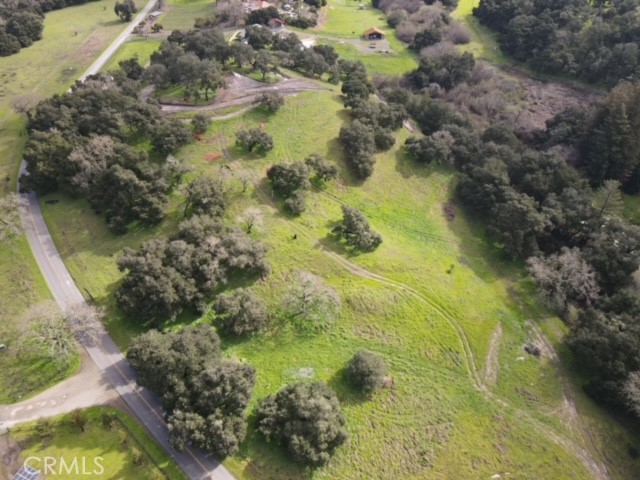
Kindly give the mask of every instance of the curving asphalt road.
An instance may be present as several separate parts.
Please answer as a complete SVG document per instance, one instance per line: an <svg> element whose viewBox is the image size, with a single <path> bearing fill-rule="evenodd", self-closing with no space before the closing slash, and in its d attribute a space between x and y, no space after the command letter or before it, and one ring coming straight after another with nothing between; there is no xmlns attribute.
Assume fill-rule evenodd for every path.
<svg viewBox="0 0 640 480"><path fill-rule="evenodd" d="M201 451L187 448L182 454L171 447L166 423L164 419L165 413L158 398L150 391L137 385L135 373L130 365L110 336L105 333L99 339L80 338L80 342L93 362L150 433L191 480L233 480L234 478L218 461ZM20 210L21 218L30 247L55 300L63 310L86 303L84 299L63 262L44 221L37 197L34 193L20 194L23 200ZM151 0L130 24L100 56L79 79L83 80L89 75L97 73L113 54L127 38L137 23L154 7L156 0ZM25 172L24 161L21 166L21 174Z"/></svg>

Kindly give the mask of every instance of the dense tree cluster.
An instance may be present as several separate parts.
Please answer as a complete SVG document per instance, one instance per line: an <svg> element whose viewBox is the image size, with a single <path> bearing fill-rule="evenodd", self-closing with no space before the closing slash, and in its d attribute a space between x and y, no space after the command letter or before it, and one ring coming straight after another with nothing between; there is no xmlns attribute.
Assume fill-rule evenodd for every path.
<svg viewBox="0 0 640 480"><path fill-rule="evenodd" d="M252 239L240 230L225 228L213 217L196 215L180 224L178 235L173 238L156 238L143 243L138 251L126 247L118 262L119 269L127 273L116 295L118 305L129 314L141 319L154 322L175 318L183 309L188 308L198 313L202 313L215 288L226 283L230 275L264 276L270 271L265 259L265 247Z"/></svg>
<svg viewBox="0 0 640 480"><path fill-rule="evenodd" d="M526 147L505 124L494 124L479 135L470 124L447 111L450 107L443 103L438 106L445 114L432 125L433 117L424 120L419 116L437 101L425 95L398 95L391 91L388 97L406 105L427 137L409 139L405 148L419 161L446 161L460 170L456 193L464 206L484 222L491 237L506 253L515 258L526 259L529 270L544 297L570 325L569 345L589 376L587 390L598 399L626 406L633 412L640 408L639 385L640 358L636 341L640 315L640 298L632 276L640 267L640 228L626 223L619 216L621 209L619 186L631 189L635 160L634 140L627 130L635 113L626 114L626 105L634 96L634 86L622 86L592 112L568 111L549 121L547 130L536 135L534 144ZM578 162L593 185L598 187L595 191L573 166L547 149L558 144L578 147ZM602 170L599 177L594 177L592 168L603 151ZM625 148L593 148L601 142L618 142ZM628 118L625 122L604 119L616 116L616 109ZM425 108L414 108L421 103Z"/></svg>
<svg viewBox="0 0 640 480"><path fill-rule="evenodd" d="M475 65L475 61L473 55L468 52L461 53L455 51L446 51L439 55L422 55L418 68L410 77L411 81L419 88L425 88L434 83L439 85L446 90L449 90L460 84L469 80Z"/></svg>
<svg viewBox="0 0 640 480"><path fill-rule="evenodd" d="M93 0L34 0L30 1L20 0L1 0L0 5L0 57L13 55L23 48L29 47L32 43L41 39L43 29L44 13L53 10L61 9L69 6L83 4Z"/></svg>
<svg viewBox="0 0 640 480"><path fill-rule="evenodd" d="M640 81L632 84L623 84L613 90L588 118L583 137L574 136L572 140L579 142L582 155L581 162L593 186L600 187L605 180L612 179L621 182L624 189L630 193L640 193L640 139L637 134L640 124Z"/></svg>
<svg viewBox="0 0 640 480"><path fill-rule="evenodd" d="M342 205L343 219L332 229L332 233L339 239L344 239L348 245L358 250L367 252L375 250L382 242L382 238L379 233L372 230L367 220L360 211L347 205Z"/></svg>
<svg viewBox="0 0 640 480"><path fill-rule="evenodd" d="M216 323L219 329L225 334L239 336L250 334L261 330L266 326L267 320L267 312L263 301L258 297L249 289L236 289L230 294L222 294L217 297L214 308L216 313Z"/></svg>
<svg viewBox="0 0 640 480"><path fill-rule="evenodd" d="M349 380L352 384L366 392L370 392L384 386L385 377L388 372L388 367L384 361L379 355L367 350L360 350L347 362L346 373Z"/></svg>
<svg viewBox="0 0 640 480"><path fill-rule="evenodd" d="M515 0L482 0L473 13L480 21L498 32L501 49L518 60L525 61L534 68L548 73L573 75L589 82L604 82L610 85L616 84L620 79L635 78L639 72L640 51L637 42L637 34L640 24L636 2L627 0L595 1L560 0L552 2L541 0L522 2Z"/></svg>
<svg viewBox="0 0 640 480"><path fill-rule="evenodd" d="M206 176L202 176L193 180L186 186L185 193L185 203L184 216L190 213L208 215L215 217L221 217L224 213L226 205L222 183L217 179Z"/></svg>
<svg viewBox="0 0 640 480"><path fill-rule="evenodd" d="M370 95L374 92L374 88L368 79L366 70L363 63L339 60L340 71L345 75L341 90L344 95L344 105L349 108L353 121L341 128L339 138L345 152L345 160L352 173L359 179L364 180L372 174L375 162L373 155L376 151L382 151L387 150L393 146L395 142L392 131L400 128L407 115L403 106L397 104L389 105L379 102L370 101Z"/></svg>
<svg viewBox="0 0 640 480"><path fill-rule="evenodd" d="M145 79L159 87L164 88L174 85L185 85L184 97L199 100L204 93L204 100L209 101L210 94L215 92L226 85L223 73L223 65L230 59L232 54L231 49L221 33L214 29L185 31L174 30L165 42L161 45L159 50L151 55L150 65L145 74Z"/></svg>
<svg viewBox="0 0 640 480"><path fill-rule="evenodd" d="M282 163L271 166L267 172L267 178L270 180L273 191L279 196L284 199L284 206L287 211L294 215L298 215L305 210L306 191L311 187L311 178L318 186L337 177L337 168L333 165L329 164L323 157L318 154L311 154L304 162Z"/></svg>
<svg viewBox="0 0 640 480"><path fill-rule="evenodd" d="M137 373L139 383L155 392L161 399L168 414L167 422L172 446L181 451L188 445L193 445L222 458L237 452L246 434L247 422L243 414L251 397L255 379L255 369L249 365L222 359L220 349L220 340L215 332L209 325L186 327L178 332L164 333L152 330L134 339L126 356Z"/></svg>
<svg viewBox="0 0 640 480"><path fill-rule="evenodd" d="M166 161L164 156L187 143L192 138L189 131L180 121L162 118L158 107L139 101L135 96L135 88L131 93L126 78L120 85L107 78L98 76L78 86L71 92L42 101L30 112L27 126L29 137L24 152L28 175L21 177L21 189L34 190L42 194L60 190L75 196L87 198L95 210L104 214L111 230L117 233L125 232L130 221L138 221L146 225L156 224L163 218L167 195L180 179L184 167L174 160ZM147 138L162 158L153 158L145 151L126 144L133 137L139 139Z"/></svg>
<svg viewBox="0 0 640 480"><path fill-rule="evenodd" d="M318 382L311 384L300 383L286 386L275 395L270 395L259 404L256 414L258 430L268 439L284 447L297 461L314 466L326 464L337 448L347 440L346 422L335 393L324 383Z"/></svg>
<svg viewBox="0 0 640 480"><path fill-rule="evenodd" d="M294 215L300 215L305 209L305 191L309 189L311 185L309 181L310 172L308 167L305 163L299 162L287 163L275 164L268 169L267 176L271 183L272 188L280 197L285 199L285 209L290 213Z"/></svg>

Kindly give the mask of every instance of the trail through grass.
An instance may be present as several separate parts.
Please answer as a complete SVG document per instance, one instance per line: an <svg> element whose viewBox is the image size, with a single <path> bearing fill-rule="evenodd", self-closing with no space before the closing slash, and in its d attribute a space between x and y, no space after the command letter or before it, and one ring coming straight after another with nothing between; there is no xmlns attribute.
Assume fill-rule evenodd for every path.
<svg viewBox="0 0 640 480"><path fill-rule="evenodd" d="M441 478L485 478L502 471L519 471L526 478L590 478L576 454L580 441L554 412L562 407L562 386L551 361L526 356L521 346L532 337L526 319L545 319L544 309L536 308L531 290L520 282L521 271L497 257L485 240L480 227L468 222L460 211L450 223L441 212L445 203L450 203L455 177L452 172L413 164L398 145L378 158L374 175L362 185L354 184L346 170L335 138L345 115L335 92L310 93L288 98L285 107L272 116L259 108L233 119L215 123L203 140L178 152L200 174L222 176L229 190L230 208L225 218L231 225L246 208L257 207L265 213L265 224L255 235L269 245L269 259L274 271L267 280L254 286L274 312L295 271L308 270L323 277L340 292L344 304L342 317L327 331L311 335L274 319L268 332L243 341L224 339L226 354L247 360L259 370L254 402L292 381L309 377L326 381L337 391L346 410L351 440L329 465L313 473L314 478L410 477ZM109 306L120 277L113 260L124 245L134 246L158 233L174 231L182 208L176 203L168 221L159 230L137 231L124 237L114 237L83 202L64 200L59 204L43 206L52 232L76 280ZM310 192L307 212L295 220L283 214L266 186L263 173L272 162L300 160L315 151L339 163L341 181L325 190ZM307 474L289 462L282 452L251 433L240 454L225 462L239 478L304 478ZM394 387L366 399L351 388L343 378L344 363L359 347L378 351L391 365ZM345 202L362 210L385 241L375 253L353 256L327 236L332 224L340 218L340 205ZM246 155L232 144L235 130L261 125L274 137L275 148L265 156ZM498 348L499 369L495 388L487 393L479 374L483 370L493 332L499 322L504 332ZM131 335L146 328L140 321L114 314L109 328L123 347ZM253 175L256 186L243 194L237 177L241 171ZM210 162L204 157L211 152L227 152L228 158ZM626 473L638 467L631 460L620 469ZM88 228L80 237L73 225L87 224ZM400 131L396 139L400 146L408 134ZM633 442L620 430L616 435Z"/></svg>
<svg viewBox="0 0 640 480"><path fill-rule="evenodd" d="M214 123L202 140L177 152L194 170L190 177L206 174L221 178L228 190L229 208L224 221L233 225L247 208L258 208L264 213L264 225L252 234L268 245L272 275L253 286L274 314L268 331L244 340L222 339L226 355L246 360L257 368L257 382L251 407L289 382L324 379L337 392L346 414L350 438L327 466L310 472L292 463L279 448L266 443L252 427L240 453L225 462L238 479L487 478L508 472L516 478L591 479L582 435L562 417L564 384L551 358L526 356L521 346L536 336L535 322L554 333L557 347L564 332L537 300L520 267L505 261L486 239L482 227L464 216L453 200L456 178L452 170L417 165L405 155L402 144L409 134L399 131L393 149L378 155L374 175L361 185L347 171L336 136L347 116L335 91L306 93L290 98L276 115L257 108L238 117ZM139 229L119 238L109 233L102 218L95 215L85 202L56 195L60 203L42 207L58 248L79 285L109 309L109 328L119 346L126 348L132 336L150 327L140 318L128 318L115 308L112 296L122 277L115 267L115 259L124 246L138 247L141 242L159 234L172 235L182 215L181 196L174 194L167 220L156 229ZM315 333L298 329L275 316L284 293L300 269L319 275L340 292L343 306L342 316L328 329ZM283 214L279 200L273 198L265 178L265 170L276 161L298 161L316 151L338 165L340 181L309 193L306 212L296 219ZM625 450L639 441L613 422L578 391L579 410L594 433L594 447L610 461L612 478L634 478L640 476L640 465ZM385 241L374 253L358 255L344 249L328 235L344 202L361 210ZM344 363L361 347L379 352L390 365L394 385L368 398L354 390L344 378ZM329 2L328 19L319 32L339 38L357 38L365 27L384 26L382 13L340 0ZM275 148L264 156L248 154L233 145L236 130L260 126L273 136ZM204 2L173 1L173 22L190 28L187 12L200 12ZM495 386L486 385L482 377L488 357L497 363ZM240 174L252 176L253 185L242 193ZM443 214L444 205L453 205L457 215L451 221ZM503 333L497 345L491 346L493 333L499 325ZM193 322L193 316L182 315L179 323ZM235 280L230 287L248 284L248 280ZM384 57L371 55L371 63L382 62ZM218 161L209 161L213 152L223 155ZM380 72L389 65L377 64Z"/></svg>

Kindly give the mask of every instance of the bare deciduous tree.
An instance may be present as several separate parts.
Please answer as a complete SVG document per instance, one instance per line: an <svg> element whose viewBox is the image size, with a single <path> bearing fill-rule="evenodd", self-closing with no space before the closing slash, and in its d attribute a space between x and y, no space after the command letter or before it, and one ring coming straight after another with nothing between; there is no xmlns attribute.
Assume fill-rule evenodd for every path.
<svg viewBox="0 0 640 480"><path fill-rule="evenodd" d="M569 249L564 247L559 254L554 254L547 257L532 257L527 260L527 267L536 282L540 290L546 298L551 306L563 313L570 302L577 302L583 305L590 305L599 297L599 289L594 269L585 261L577 248Z"/></svg>
<svg viewBox="0 0 640 480"><path fill-rule="evenodd" d="M10 240L20 234L21 230L21 223L19 209L21 200L19 196L13 192L0 198L0 242L5 242Z"/></svg>
<svg viewBox="0 0 640 480"><path fill-rule="evenodd" d="M25 340L27 344L39 349L54 362L60 365L67 365L73 355L74 349L74 342L73 335L59 307L52 301L45 301L37 304L30 308L23 316L22 323L28 331Z"/></svg>
<svg viewBox="0 0 640 480"><path fill-rule="evenodd" d="M84 303L72 306L65 311L65 316L70 328L73 333L79 340L88 341L93 344L106 332L103 324L104 312L102 308Z"/></svg>
<svg viewBox="0 0 640 480"><path fill-rule="evenodd" d="M264 216L262 211L258 208L254 207L249 207L251 208L246 209L242 214L238 216L237 220L243 227L248 234L254 230L259 230L263 226Z"/></svg>
<svg viewBox="0 0 640 480"><path fill-rule="evenodd" d="M283 298L283 311L293 320L303 320L300 326L313 329L323 328L337 318L341 310L341 303L340 298L336 290L326 284L322 278L308 272L299 272Z"/></svg>

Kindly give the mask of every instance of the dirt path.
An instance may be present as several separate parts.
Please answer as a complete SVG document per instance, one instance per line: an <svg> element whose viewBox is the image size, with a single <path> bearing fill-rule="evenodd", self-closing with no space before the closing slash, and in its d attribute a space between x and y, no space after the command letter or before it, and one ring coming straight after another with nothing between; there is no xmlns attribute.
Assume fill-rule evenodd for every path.
<svg viewBox="0 0 640 480"><path fill-rule="evenodd" d="M464 357L465 365L471 384L483 394L487 400L494 402L504 409L508 409L541 434L563 448L577 458L596 480L610 480L606 466L599 459L600 455L592 441L580 446L531 416L529 412L513 406L508 402L491 391L484 379L485 375L480 375L475 357L468 337L463 327L451 312L434 300L424 295L415 289L403 283L370 271L350 261L337 253L308 233L304 227L287 219L283 219L296 234L312 243L325 255L343 268L353 274L399 290L421 301L436 311L446 321L456 334ZM499 340L503 331L499 324L499 334L493 333L492 337L496 365L498 360L497 355ZM275 201L264 191L258 188L257 192L264 202L276 208ZM573 433L577 434L584 442L585 436L590 437L587 430L583 429L571 429ZM322 191L318 191L336 201L343 203L340 199ZM497 379L497 366L494 372Z"/></svg>
<svg viewBox="0 0 640 480"><path fill-rule="evenodd" d="M498 357L501 338L503 333L501 323L498 323L491 336L489 347L483 373L483 378L486 385L496 386L499 370L499 357Z"/></svg>
<svg viewBox="0 0 640 480"><path fill-rule="evenodd" d="M571 382L565 367L562 363L556 351L544 334L537 325L532 322L530 324L533 337L537 345L540 346L543 355L547 356L555 368L559 375L563 392L563 403L558 416L564 421L565 425L569 428L580 438L581 438L586 449L595 457L592 461L594 470L598 470L601 479L608 479L609 475L605 460L605 456L596 443L588 427L583 421L581 416L578 411L577 404L575 398L575 388Z"/></svg>
<svg viewBox="0 0 640 480"><path fill-rule="evenodd" d="M110 403L118 399L118 394L82 347L80 351L81 359L81 369L77 374L34 397L19 403L7 405L0 405L0 433L18 423L35 420L42 417L48 417L69 412L77 408L85 408L90 406Z"/></svg>
<svg viewBox="0 0 640 480"><path fill-rule="evenodd" d="M511 410L534 429L572 454L589 470L595 480L609 480L609 475L601 454L578 413L571 384L562 367L557 356L542 333L536 330L540 338L539 343L547 351L561 377L563 388L563 411L556 415L564 420L571 432L581 440L581 445L559 434L550 427L533 418L528 412L513 406L490 390L497 382L499 370L499 347L502 336L502 328L499 323L492 334L484 368L480 371L470 341L464 328L456 316L444 306L408 285L367 270L343 257L321 242L317 242L303 227L294 222L283 220L299 235L307 239L328 257L352 274L375 281L386 286L397 289L421 301L437 312L449 325L456 334L464 360L464 364L471 384L484 394L485 398L498 404L502 408ZM170 113L181 111L208 110L213 111L237 105L252 104L258 95L266 91L277 91L284 95L292 95L302 91L327 90L310 81L300 80L286 80L275 85L268 86L244 77L233 89L240 94L236 98L222 97L222 101L204 107L163 106L163 111ZM241 115L253 106L249 106L244 109L214 118L221 120ZM275 203L266 192L258 190L259 194L267 204L275 207ZM340 198L322 190L316 190L321 194L338 203L344 203ZM448 241L448 239L434 236L433 241ZM410 131L414 130L412 123L403 126Z"/></svg>
<svg viewBox="0 0 640 480"><path fill-rule="evenodd" d="M255 81L247 77L235 74L233 79L225 89L221 90L217 99L213 104L200 106L186 105L168 105L164 104L161 108L164 113L170 114L194 111L215 111L237 106L250 104L254 103L261 94L268 92L276 92L284 96L289 96L309 91L331 91L331 89L311 80L301 79L285 79L275 84L270 85Z"/></svg>

